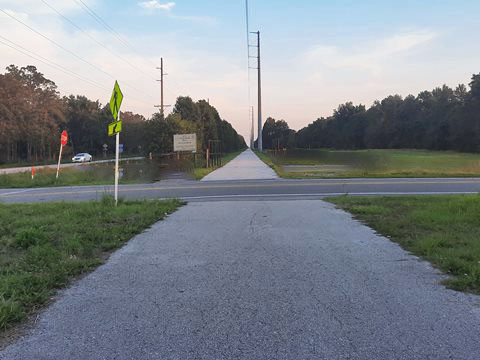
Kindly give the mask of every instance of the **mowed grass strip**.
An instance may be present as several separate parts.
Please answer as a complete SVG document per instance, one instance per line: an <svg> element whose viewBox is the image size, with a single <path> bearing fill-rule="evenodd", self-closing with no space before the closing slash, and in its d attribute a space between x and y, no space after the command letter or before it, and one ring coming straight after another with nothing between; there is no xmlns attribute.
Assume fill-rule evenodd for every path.
<svg viewBox="0 0 480 360"><path fill-rule="evenodd" d="M113 184L114 180L114 171L112 167L111 177L106 178L103 172L93 171L88 171L73 167L71 168L62 168L58 179L56 179L56 169L49 168L37 169L34 178L31 177L31 172L26 172L0 175L0 188L23 188L46 187L63 186L86 185L94 185ZM131 183L131 181L120 180L121 183Z"/></svg>
<svg viewBox="0 0 480 360"><path fill-rule="evenodd" d="M357 218L383 235L387 236L393 241L398 243L405 249L429 261L435 266L451 276L445 283L449 288L457 290L480 294L480 195L449 195L447 196L383 197L353 197L345 196L327 199L339 207L351 213Z"/></svg>
<svg viewBox="0 0 480 360"><path fill-rule="evenodd" d="M104 197L101 202L77 203L59 203L4 205L0 204L0 332L25 318L46 303L54 294L56 289L64 287L75 277L93 269L104 261L107 253L119 247L131 238L178 208L182 204L177 200L161 201L136 201L120 202L118 207L113 207L114 203L112 197Z"/></svg>
<svg viewBox="0 0 480 360"><path fill-rule="evenodd" d="M275 170L279 176L287 178L329 178L336 177L341 178L376 177L380 178L385 177L480 177L480 154L461 153L450 151L402 150L383 149L361 150L351 150L289 149L276 154L271 151L266 151L258 156ZM288 166L292 165L310 167L312 169L301 171L288 171ZM341 171L328 170L328 165L340 165L346 168ZM326 166L326 169L316 169L315 166Z"/></svg>

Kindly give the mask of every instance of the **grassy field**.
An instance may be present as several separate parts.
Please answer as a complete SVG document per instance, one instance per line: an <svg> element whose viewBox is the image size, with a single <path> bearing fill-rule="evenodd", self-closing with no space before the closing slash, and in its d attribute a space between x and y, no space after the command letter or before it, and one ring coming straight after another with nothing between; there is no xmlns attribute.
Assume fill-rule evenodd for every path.
<svg viewBox="0 0 480 360"><path fill-rule="evenodd" d="M76 168L67 168L61 169L60 175L58 181L56 178L56 169L46 168L44 169L36 170L36 175L32 181L31 172L8 174L4 174L0 175L0 188L21 188L44 187L62 186L85 185L96 185L113 184L114 180L114 173L113 168L108 177L104 172L90 171L86 171ZM140 181L120 179L120 183L126 184L129 183L136 183Z"/></svg>
<svg viewBox="0 0 480 360"><path fill-rule="evenodd" d="M203 168L194 168L193 171L194 178L197 180L200 180L207 175L212 172L219 168L217 167L213 167L207 168L201 167ZM239 154L243 152L243 150L237 152L229 153L224 156L222 160L222 166L226 165L229 162L239 155Z"/></svg>
<svg viewBox="0 0 480 360"><path fill-rule="evenodd" d="M337 177L341 178L354 177L457 177L480 176L480 154L476 154L436 151L412 150L369 150L347 151L323 150L309 150L295 149L275 154L271 151L258 155L282 177L291 178L322 178Z"/></svg>
<svg viewBox="0 0 480 360"><path fill-rule="evenodd" d="M104 197L101 202L5 205L0 204L0 332L22 320L48 302L55 290L66 286L74 277L89 271L103 262L109 252L119 247L134 236L175 210L181 205L179 201L121 202L118 207L114 207L112 197Z"/></svg>
<svg viewBox="0 0 480 360"><path fill-rule="evenodd" d="M480 294L480 195L463 195L461 196L376 197L351 197L345 196L328 199L339 207L351 213L358 219L399 244L405 249L429 261L435 266L451 276L444 284L453 289Z"/></svg>

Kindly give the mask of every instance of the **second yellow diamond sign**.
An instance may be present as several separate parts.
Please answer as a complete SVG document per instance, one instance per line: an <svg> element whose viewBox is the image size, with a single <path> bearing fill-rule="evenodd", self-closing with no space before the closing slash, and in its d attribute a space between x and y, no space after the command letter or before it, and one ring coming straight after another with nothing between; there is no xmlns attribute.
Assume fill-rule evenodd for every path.
<svg viewBox="0 0 480 360"><path fill-rule="evenodd" d="M108 126L108 134L109 136L113 136L122 131L122 122L120 121L115 121L117 122L110 123Z"/></svg>
<svg viewBox="0 0 480 360"><path fill-rule="evenodd" d="M117 81L116 82L112 94L110 102L110 107L112 115L116 121L108 125L108 135L113 136L121 132L122 128L122 124L119 118L120 109L123 99L123 95L121 91Z"/></svg>

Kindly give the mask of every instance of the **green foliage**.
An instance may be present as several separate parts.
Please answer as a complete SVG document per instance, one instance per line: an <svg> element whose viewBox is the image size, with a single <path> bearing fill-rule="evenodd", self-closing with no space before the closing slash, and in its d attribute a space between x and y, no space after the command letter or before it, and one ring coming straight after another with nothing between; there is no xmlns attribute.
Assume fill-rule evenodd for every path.
<svg viewBox="0 0 480 360"><path fill-rule="evenodd" d="M293 148L295 145L295 131L290 129L286 121L282 120L276 120L270 117L266 121L263 127L262 132L262 140L264 149L276 149ZM253 146L257 147L258 140L256 140Z"/></svg>
<svg viewBox="0 0 480 360"><path fill-rule="evenodd" d="M172 113L165 118L159 113L155 114L151 119L146 122L145 131L146 153L161 154L173 152L173 135L177 134L194 133L197 135L197 151L205 151L208 146L208 140L220 140L221 150L224 153L234 152L246 148L244 140L233 128L227 121L221 119L216 109L203 99L195 103L190 97L179 97Z"/></svg>
<svg viewBox="0 0 480 360"><path fill-rule="evenodd" d="M356 217L380 233L387 236L407 250L426 259L452 277L445 281L446 285L454 289L480 294L480 242L478 236L480 232L480 195L463 195L456 196L377 197L351 197L345 196L327 199L340 207L350 212Z"/></svg>
<svg viewBox="0 0 480 360"><path fill-rule="evenodd" d="M49 168L37 170L36 174L33 180L32 180L30 172L26 172L0 175L0 188L22 188L43 187L62 186L85 185L93 185L112 184L114 180L114 174L113 170L107 175L102 171L87 171L73 167L71 168L62 168L58 179L56 179L56 169ZM128 179L121 179L119 183L133 183L145 181L139 178L134 180Z"/></svg>
<svg viewBox="0 0 480 360"><path fill-rule="evenodd" d="M480 176L480 155L476 154L462 153L450 151L402 150L335 150L305 149L290 149L274 153L270 151L259 154L260 158L274 169L283 177L295 178L352 177L455 177ZM339 169L333 171L328 165L343 166ZM296 168L289 168L290 165L296 165Z"/></svg>
<svg viewBox="0 0 480 360"><path fill-rule="evenodd" d="M403 99L400 95L389 96L381 101L377 101L367 110L363 105L355 106L350 102L339 106L331 117L318 119L306 127L298 131L296 138L296 146L300 148L366 149L398 149L402 148L410 149L451 150L466 152L480 152L480 75L474 75L470 84L470 92L464 85L460 85L454 90L445 85L437 88L432 91L422 91L417 97L410 95Z"/></svg>
<svg viewBox="0 0 480 360"><path fill-rule="evenodd" d="M48 301L57 289L67 285L72 278L88 271L103 262L105 251L110 251L119 247L132 237L173 211L181 204L177 201L152 201L120 202L118 207L113 206L114 200L107 195L100 202L82 203L60 203L9 205L0 205L0 329L4 329L23 319Z"/></svg>
<svg viewBox="0 0 480 360"><path fill-rule="evenodd" d="M113 120L108 104L104 106L98 101L91 101L86 96L73 95L61 98L54 82L46 78L33 66L19 68L11 64L4 75L0 74L0 167L3 162L16 163L26 161L28 165L54 162L58 157L61 130L67 130L69 135L68 145L62 151L66 158L76 153L87 152L98 158L103 155L103 146L107 144L107 156L114 154L115 138L107 136L107 127ZM203 151L207 148L209 140L220 140L222 152L226 153L245 148L245 142L227 121L221 119L216 109L203 99L195 103L190 97L178 97L174 110L166 119L159 113L155 114L147 121L143 116L126 111L121 114L123 125L121 140L126 154L165 154L173 151L173 134L196 133L199 145L198 150Z"/></svg>

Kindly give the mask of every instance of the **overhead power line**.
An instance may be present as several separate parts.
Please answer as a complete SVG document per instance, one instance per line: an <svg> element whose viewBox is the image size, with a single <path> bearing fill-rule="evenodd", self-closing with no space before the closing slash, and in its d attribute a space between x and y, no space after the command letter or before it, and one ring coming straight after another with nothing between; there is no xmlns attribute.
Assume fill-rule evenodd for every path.
<svg viewBox="0 0 480 360"><path fill-rule="evenodd" d="M75 0L75 2L79 5L96 21L101 25L104 27L111 33L122 43L126 46L129 47L131 46L120 34L107 23L92 9L83 1L81 0Z"/></svg>
<svg viewBox="0 0 480 360"><path fill-rule="evenodd" d="M149 78L149 79L154 81L150 74L148 74L138 67L126 59L110 50L107 46L96 39L70 19L64 15L51 5L45 0L41 0L42 2L61 17L70 24L81 32L87 37L98 45L106 50L111 54L120 59L130 66L136 70Z"/></svg>
<svg viewBox="0 0 480 360"><path fill-rule="evenodd" d="M135 52L139 51L124 37L105 21L104 21L100 15L99 15L90 7L82 0L74 0L78 5L82 7L85 12L89 15L98 23L102 26L108 31L120 42L125 46ZM144 58L154 67L158 66L153 63L149 58Z"/></svg>
<svg viewBox="0 0 480 360"><path fill-rule="evenodd" d="M70 54L76 58L94 68L113 79L116 79L116 77L109 73L87 60L66 48L57 42L51 39L45 35L36 30L24 22L0 8L0 11L19 23L26 27L33 32L50 42L64 51ZM146 93L125 81L121 80L125 85L153 99L151 95Z"/></svg>
<svg viewBox="0 0 480 360"><path fill-rule="evenodd" d="M89 84L98 88L104 91L108 92L112 89L107 88L101 84L95 81L85 77L73 71L38 54L0 35L0 38L5 41L0 40L0 44L8 47L33 59L45 64L79 80ZM135 100L143 103L149 105L149 103L141 99L134 96L130 96Z"/></svg>
<svg viewBox="0 0 480 360"><path fill-rule="evenodd" d="M94 10L90 7L82 0L74 0L83 10L87 14L110 33L113 37L123 45L133 51L139 53L138 49L133 45L123 36L111 26ZM170 80L170 84L177 89L178 93L185 92L183 87L178 84L173 77ZM156 64L147 57L144 58L148 63L152 65L152 68L157 68L159 64Z"/></svg>
<svg viewBox="0 0 480 360"><path fill-rule="evenodd" d="M27 56L43 63L67 74L68 75L73 76L77 78L101 89L108 91L105 87L71 71L58 64L54 63L40 55L36 54L25 48L7 39L0 35L0 38L4 40L9 42L9 44L1 40L0 39L0 43Z"/></svg>

